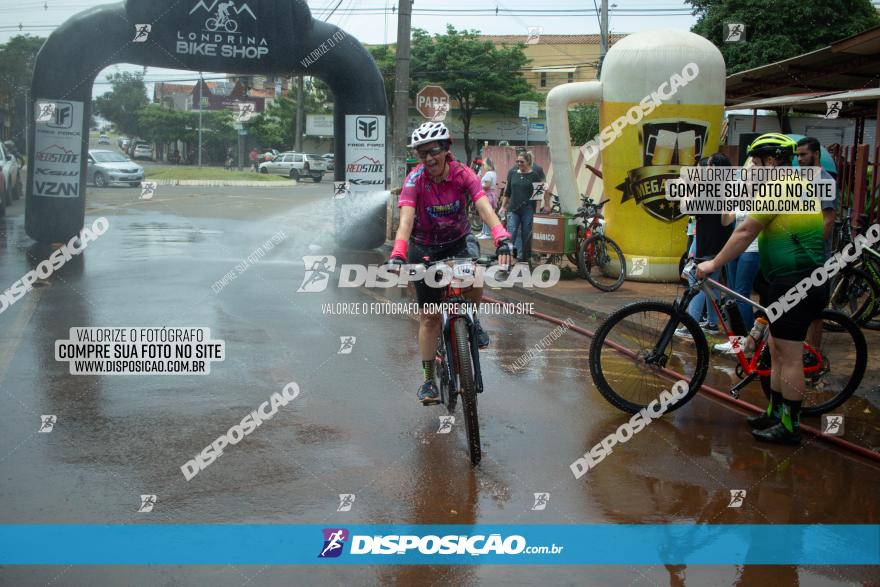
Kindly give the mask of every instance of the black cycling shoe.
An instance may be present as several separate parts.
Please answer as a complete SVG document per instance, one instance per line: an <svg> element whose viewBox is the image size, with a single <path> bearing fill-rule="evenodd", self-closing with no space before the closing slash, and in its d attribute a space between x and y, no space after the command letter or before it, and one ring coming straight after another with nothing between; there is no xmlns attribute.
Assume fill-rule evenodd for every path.
<svg viewBox="0 0 880 587"><path fill-rule="evenodd" d="M781 422L778 417L764 413L757 415L751 416L746 419L749 426L754 430L764 430Z"/></svg>
<svg viewBox="0 0 880 587"><path fill-rule="evenodd" d="M478 346L480 349L485 348L489 346L490 342L490 338L488 334L484 331L480 323L478 320L475 324Z"/></svg>
<svg viewBox="0 0 880 587"><path fill-rule="evenodd" d="M796 445L800 443L801 438L798 430L791 432L780 422L764 430L753 430L752 433L755 438L761 441L780 444L785 444Z"/></svg>
<svg viewBox="0 0 880 587"><path fill-rule="evenodd" d="M417 396L424 406L440 403L440 396L439 391L434 381L430 380L431 381L425 381L418 390Z"/></svg>

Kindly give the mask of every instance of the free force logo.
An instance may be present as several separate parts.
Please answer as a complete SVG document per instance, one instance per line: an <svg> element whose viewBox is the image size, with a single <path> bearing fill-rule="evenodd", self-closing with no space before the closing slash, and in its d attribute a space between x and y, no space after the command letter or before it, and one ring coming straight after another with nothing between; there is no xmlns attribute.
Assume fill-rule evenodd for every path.
<svg viewBox="0 0 880 587"><path fill-rule="evenodd" d="M378 138L378 118L374 117L358 117L356 124L357 133L356 134L357 140L366 141L376 141Z"/></svg>
<svg viewBox="0 0 880 587"><path fill-rule="evenodd" d="M338 557L342 554L344 545L349 536L348 530L341 528L326 528L322 530L323 534L323 547L317 558L334 558Z"/></svg>
<svg viewBox="0 0 880 587"><path fill-rule="evenodd" d="M73 105L68 102L56 102L56 106L53 117L47 122L47 126L52 128L67 129L71 128L73 123Z"/></svg>

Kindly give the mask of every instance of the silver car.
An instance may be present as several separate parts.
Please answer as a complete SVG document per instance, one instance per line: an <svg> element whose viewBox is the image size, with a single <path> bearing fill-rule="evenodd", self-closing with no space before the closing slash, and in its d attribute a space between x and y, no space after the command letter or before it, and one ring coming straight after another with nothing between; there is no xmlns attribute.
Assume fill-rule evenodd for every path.
<svg viewBox="0 0 880 587"><path fill-rule="evenodd" d="M321 181L326 170L326 163L320 156L291 152L286 152L278 155L273 160L262 163L259 167L260 172L285 176L297 180L309 176L316 184Z"/></svg>
<svg viewBox="0 0 880 587"><path fill-rule="evenodd" d="M133 187L139 186L144 179L144 169L125 156L117 152L108 150L90 150L88 156L87 181L98 187L104 187L112 183L127 183Z"/></svg>

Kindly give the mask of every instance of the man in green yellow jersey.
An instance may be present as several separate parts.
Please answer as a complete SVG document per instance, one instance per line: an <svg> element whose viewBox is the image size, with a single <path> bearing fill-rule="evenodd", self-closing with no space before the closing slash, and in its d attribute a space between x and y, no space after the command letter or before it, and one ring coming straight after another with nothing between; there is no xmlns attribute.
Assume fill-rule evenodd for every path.
<svg viewBox="0 0 880 587"><path fill-rule="evenodd" d="M705 277L735 258L758 236L760 267L770 286L762 305L769 306L825 262L822 213L817 199L804 207L813 211L806 213L782 213L767 210L784 198L759 196L755 203L765 199L758 213L751 213L735 230L726 244L714 259L701 263L697 268L698 279ZM811 287L797 304L771 319L769 343L772 366L770 403L765 413L748 419L753 435L759 440L779 443L796 444L800 442L799 425L800 408L805 389L803 370L803 343L812 320L827 305L829 293L827 283ZM784 135L770 133L759 136L749 147L748 152L755 167L789 167L796 150L796 141ZM799 181L789 178L786 182Z"/></svg>

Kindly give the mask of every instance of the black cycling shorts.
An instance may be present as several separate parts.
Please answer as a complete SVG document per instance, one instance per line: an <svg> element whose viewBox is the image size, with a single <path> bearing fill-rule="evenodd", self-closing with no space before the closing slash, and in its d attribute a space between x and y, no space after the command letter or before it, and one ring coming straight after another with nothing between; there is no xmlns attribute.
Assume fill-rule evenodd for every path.
<svg viewBox="0 0 880 587"><path fill-rule="evenodd" d="M411 240L408 247L408 262L412 264L424 263L424 257L428 257L429 262L455 257L462 258L466 257L475 258L480 256L480 249L476 238L469 234L464 237L451 243L442 245L423 245ZM444 288L429 287L422 279L414 282L417 300L420 305L429 304L437 304L441 302Z"/></svg>
<svg viewBox="0 0 880 587"><path fill-rule="evenodd" d="M811 322L819 317L822 310L827 306L830 294L829 285L827 282L820 286L814 286L807 290L805 298L792 308L784 312L774 321L769 324L771 335L778 339L794 341L804 341ZM764 307L784 297L786 293L802 280L810 276L814 269L810 269L796 274L773 278L769 284L766 295L761 302Z"/></svg>

